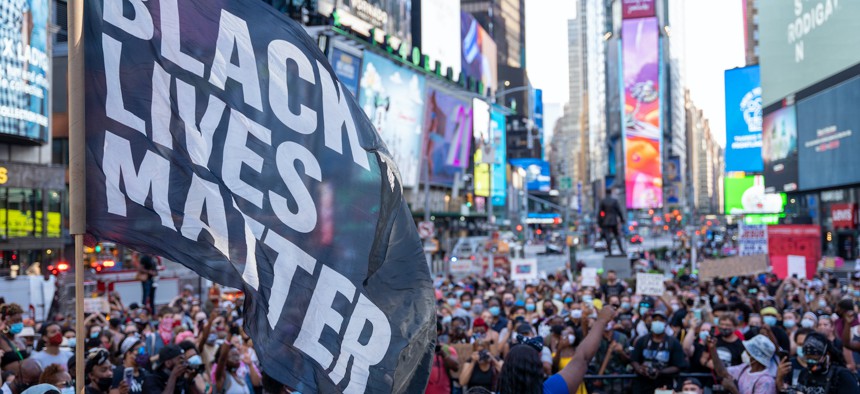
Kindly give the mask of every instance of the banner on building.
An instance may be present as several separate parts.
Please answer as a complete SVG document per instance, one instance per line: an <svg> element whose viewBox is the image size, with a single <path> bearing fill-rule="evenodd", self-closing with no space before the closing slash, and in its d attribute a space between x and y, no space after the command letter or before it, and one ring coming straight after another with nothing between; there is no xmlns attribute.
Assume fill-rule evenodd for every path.
<svg viewBox="0 0 860 394"><path fill-rule="evenodd" d="M794 106L787 106L766 114L763 120L762 139L762 154L765 182L765 191L769 193L780 192L790 192L798 190L798 157L797 134L796 111Z"/></svg>
<svg viewBox="0 0 860 394"><path fill-rule="evenodd" d="M491 174L492 181L491 190L492 206L505 206L507 195L507 148L506 127L505 123L506 119L503 113L493 108L490 114L490 133L493 143L495 154Z"/></svg>
<svg viewBox="0 0 860 394"><path fill-rule="evenodd" d="M660 208L663 204L663 183L661 157L662 125L661 127L660 45L657 17L624 20L622 24L622 57L623 61L622 84L624 103L623 115L624 125L625 171L626 202L627 208L634 209Z"/></svg>
<svg viewBox="0 0 860 394"><path fill-rule="evenodd" d="M482 82L485 88L495 92L497 88L498 73L497 58L497 46L491 37L470 13L461 11L460 18L461 46L461 64L463 73L477 82ZM440 21L434 21L434 29L438 30Z"/></svg>
<svg viewBox="0 0 860 394"><path fill-rule="evenodd" d="M725 70L725 94L726 128L725 171L730 172L740 171L745 172L761 172L763 168L761 153L763 112L761 97L761 89L758 65L748 67Z"/></svg>
<svg viewBox="0 0 860 394"><path fill-rule="evenodd" d="M87 219L88 231L100 240L110 240L147 253L163 255L222 285L240 289L245 293L244 324L266 373L291 388L303 392L420 392L426 387L436 334L432 282L413 219L402 196L402 183L395 163L369 121L302 27L260 1L244 0L217 3L201 0L124 1L95 0L85 3Z"/></svg>
<svg viewBox="0 0 860 394"><path fill-rule="evenodd" d="M338 78L345 87L352 93L354 97L358 97L359 86L361 70L361 58L333 46L331 50L331 64Z"/></svg>
<svg viewBox="0 0 860 394"><path fill-rule="evenodd" d="M458 173L462 174L469 165L471 155L472 133L472 109L469 101L445 93L439 89L428 87L424 116L424 129L422 149L422 159L427 168L421 170L421 180L425 182L429 173L429 183L447 186L452 186Z"/></svg>

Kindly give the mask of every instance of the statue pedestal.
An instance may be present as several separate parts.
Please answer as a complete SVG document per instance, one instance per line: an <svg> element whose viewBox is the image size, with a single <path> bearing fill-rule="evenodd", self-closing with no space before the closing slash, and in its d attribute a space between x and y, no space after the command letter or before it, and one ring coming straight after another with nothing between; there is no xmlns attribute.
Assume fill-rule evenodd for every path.
<svg viewBox="0 0 860 394"><path fill-rule="evenodd" d="M614 270L617 274L618 279L623 280L633 277L633 272L629 258L622 256L613 256L611 257L604 257L602 265L604 272L611 270Z"/></svg>

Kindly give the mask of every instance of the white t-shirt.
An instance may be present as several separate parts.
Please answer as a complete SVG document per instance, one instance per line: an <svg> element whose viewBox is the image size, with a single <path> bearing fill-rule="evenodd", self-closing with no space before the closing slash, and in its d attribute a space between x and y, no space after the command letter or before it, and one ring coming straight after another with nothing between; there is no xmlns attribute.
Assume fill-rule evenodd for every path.
<svg viewBox="0 0 860 394"><path fill-rule="evenodd" d="M52 355L43 350L43 351L34 352L30 358L37 362L43 370L48 366L52 364L59 364L63 370L67 370L67 365L68 361L74 354L68 350L60 349L58 355Z"/></svg>

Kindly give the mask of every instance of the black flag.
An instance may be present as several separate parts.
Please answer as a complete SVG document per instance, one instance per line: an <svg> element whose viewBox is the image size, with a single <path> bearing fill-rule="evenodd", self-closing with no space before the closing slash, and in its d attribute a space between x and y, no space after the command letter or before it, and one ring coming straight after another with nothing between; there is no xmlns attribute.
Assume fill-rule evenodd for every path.
<svg viewBox="0 0 860 394"><path fill-rule="evenodd" d="M324 56L301 27L258 0L93 0L85 3L87 198L88 233L174 260L214 281L245 292L245 329L252 337L265 373L300 392L420 392L426 387L435 340L434 301L431 280L414 223L402 195L401 179L384 145L349 92L340 84Z"/></svg>

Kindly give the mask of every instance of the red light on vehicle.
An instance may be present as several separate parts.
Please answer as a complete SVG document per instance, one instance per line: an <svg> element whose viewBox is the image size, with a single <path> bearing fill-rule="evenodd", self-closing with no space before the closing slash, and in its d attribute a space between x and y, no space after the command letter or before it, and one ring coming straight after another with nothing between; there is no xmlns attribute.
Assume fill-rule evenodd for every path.
<svg viewBox="0 0 860 394"><path fill-rule="evenodd" d="M710 221L710 220L706 222L707 226L711 226L713 224L712 221Z"/></svg>
<svg viewBox="0 0 860 394"><path fill-rule="evenodd" d="M103 268L103 267L99 265L100 266L96 266L95 268L96 272L101 272Z"/></svg>
<svg viewBox="0 0 860 394"><path fill-rule="evenodd" d="M111 260L106 260L101 264L105 267L110 268L115 266L115 262Z"/></svg>
<svg viewBox="0 0 860 394"><path fill-rule="evenodd" d="M680 237L681 235L682 237L682 232L680 231L679 231L675 234Z"/></svg>
<svg viewBox="0 0 860 394"><path fill-rule="evenodd" d="M605 211L600 211L600 217L605 217Z"/></svg>
<svg viewBox="0 0 860 394"><path fill-rule="evenodd" d="M553 221L554 224L560 224L561 222L561 218L554 218Z"/></svg>
<svg viewBox="0 0 860 394"><path fill-rule="evenodd" d="M541 235L542 234L542 230L540 229L538 229L534 232L538 235Z"/></svg>
<svg viewBox="0 0 860 394"><path fill-rule="evenodd" d="M523 230L523 226L521 225L517 225L516 228L517 231L521 231Z"/></svg>
<svg viewBox="0 0 860 394"><path fill-rule="evenodd" d="M58 264L56 268L61 271L66 271L69 269L69 265L67 264L68 263L62 262Z"/></svg>

